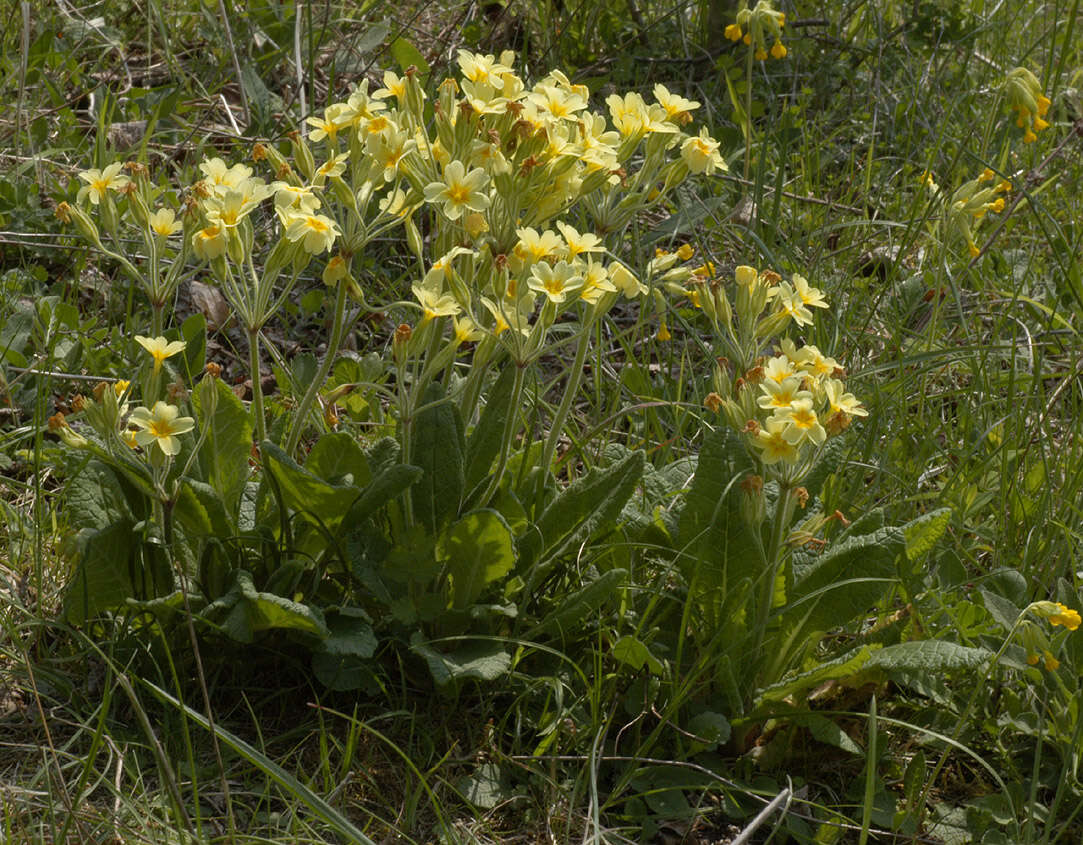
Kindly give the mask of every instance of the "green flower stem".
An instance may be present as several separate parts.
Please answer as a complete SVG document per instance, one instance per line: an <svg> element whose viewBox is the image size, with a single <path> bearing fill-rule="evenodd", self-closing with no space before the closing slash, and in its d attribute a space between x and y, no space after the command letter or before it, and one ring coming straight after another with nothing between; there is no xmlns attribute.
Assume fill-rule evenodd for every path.
<svg viewBox="0 0 1083 845"><path fill-rule="evenodd" d="M751 93L752 89L753 55L754 46L748 45L745 75L746 88L745 97L745 121L746 125L745 140L745 151L743 177L746 183L749 179L751 156L752 134L752 118L751 113L752 97Z"/></svg>
<svg viewBox="0 0 1083 845"><path fill-rule="evenodd" d="M536 517L541 507L545 484L556 449L557 443L562 433L564 425L581 382L583 370L590 340L590 321L580 329L576 355L570 371L568 381L560 404L552 420L549 435L546 440L539 468L538 484L536 489L534 507Z"/></svg>
<svg viewBox="0 0 1083 845"><path fill-rule="evenodd" d="M263 397L260 369L259 327L247 326L247 333L249 344L249 366L252 385L252 394L251 411L254 418L255 431L257 443L261 443L266 437L266 430Z"/></svg>
<svg viewBox="0 0 1083 845"><path fill-rule="evenodd" d="M341 343L345 321L345 307L347 295L347 286L341 281L337 286L331 335L329 339L324 358L314 378L309 385L298 407L285 447L286 453L292 456L298 444L310 411L321 388L326 381Z"/></svg>
<svg viewBox="0 0 1083 845"><path fill-rule="evenodd" d="M793 487L788 483L780 482L778 498L776 503L770 538L765 558L767 563L766 582L762 587L755 631L754 655L758 655L764 639L772 607L777 577L783 562L784 543L786 532L792 517L796 500L793 494Z"/></svg>
<svg viewBox="0 0 1083 845"><path fill-rule="evenodd" d="M491 499L498 490L510 456L511 445L517 426L518 416L517 412L525 379L525 374L527 362L515 361L511 400L508 407L508 412L505 418L499 455L497 465L479 502L477 507L486 507Z"/></svg>

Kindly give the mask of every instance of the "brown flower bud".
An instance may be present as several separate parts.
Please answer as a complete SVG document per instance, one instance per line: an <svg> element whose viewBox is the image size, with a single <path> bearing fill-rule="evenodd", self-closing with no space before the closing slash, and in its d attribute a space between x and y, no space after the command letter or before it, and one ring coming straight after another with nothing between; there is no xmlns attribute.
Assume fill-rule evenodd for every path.
<svg viewBox="0 0 1083 845"><path fill-rule="evenodd" d="M55 217L63 223L67 224L71 222L71 206L65 201L61 201L56 207L54 213Z"/></svg>
<svg viewBox="0 0 1083 845"><path fill-rule="evenodd" d="M711 391L704 400L704 404L712 413L717 413L721 406L723 399L718 393Z"/></svg>
<svg viewBox="0 0 1083 845"><path fill-rule="evenodd" d="M805 487L798 487L793 490L793 495L796 500L798 505L801 509L805 508L809 499L809 493Z"/></svg>
<svg viewBox="0 0 1083 845"><path fill-rule="evenodd" d="M218 364L214 362L207 362L205 366L205 371L207 375L214 379L217 379L221 377L222 367Z"/></svg>

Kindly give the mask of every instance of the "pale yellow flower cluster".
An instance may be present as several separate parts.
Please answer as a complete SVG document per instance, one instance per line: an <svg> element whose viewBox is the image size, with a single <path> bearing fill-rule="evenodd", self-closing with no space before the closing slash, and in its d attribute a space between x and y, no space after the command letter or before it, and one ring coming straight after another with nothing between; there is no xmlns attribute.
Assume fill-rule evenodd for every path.
<svg viewBox="0 0 1083 845"><path fill-rule="evenodd" d="M604 260L605 248L600 238L592 233L582 233L563 221L557 221L556 230L519 227L515 244L509 253L494 256L490 249L458 246L436 260L421 281L411 288L422 312L421 326L438 317L455 317L453 333L457 342L502 336L507 331L541 342L543 334L538 333L552 324L557 314L581 301L590 307L608 307L620 294L636 298L647 289L619 260Z"/></svg>
<svg viewBox="0 0 1083 845"><path fill-rule="evenodd" d="M734 355L733 365L739 367L739 378L729 379L720 366L716 374L716 390L704 402L711 410L722 411L730 425L744 435L755 454L787 482L797 482L807 471L827 439L847 429L853 418L867 416L868 412L842 381L844 371L838 362L811 344L800 346L783 334L792 323L800 328L814 323L811 308L828 308L822 292L796 273L786 282L778 274L748 266L736 267L736 307L732 309L720 283L712 282L709 289L702 276L713 274L713 266L707 265L694 272L697 287L685 292L694 305L709 314L725 348ZM757 352L777 337L778 354L766 357Z"/></svg>

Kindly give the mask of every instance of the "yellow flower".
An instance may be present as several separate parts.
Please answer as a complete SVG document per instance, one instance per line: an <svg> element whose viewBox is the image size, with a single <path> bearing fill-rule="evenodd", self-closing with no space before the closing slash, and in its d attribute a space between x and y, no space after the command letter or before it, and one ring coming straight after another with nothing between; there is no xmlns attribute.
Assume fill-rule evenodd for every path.
<svg viewBox="0 0 1083 845"><path fill-rule="evenodd" d="M1080 613L1076 611L1058 603L1059 612L1049 617L1050 623L1054 625L1062 625L1071 631L1075 631L1080 625L1081 621Z"/></svg>
<svg viewBox="0 0 1083 845"><path fill-rule="evenodd" d="M348 266L346 260L339 254L335 254L327 263L322 274L322 280L325 285L332 286L336 284L348 275Z"/></svg>
<svg viewBox="0 0 1083 845"><path fill-rule="evenodd" d="M579 289L582 285L583 280L575 267L562 260L553 265L543 261L533 265L528 283L529 289L546 296L549 302L556 304L563 303L569 294Z"/></svg>
<svg viewBox="0 0 1083 845"><path fill-rule="evenodd" d="M200 169L205 175L204 181L211 189L213 193L224 194L226 190L239 187L246 180L252 176L252 168L239 163L228 167L221 158L216 157L205 161L200 164Z"/></svg>
<svg viewBox="0 0 1083 845"><path fill-rule="evenodd" d="M1049 671L1054 671L1059 667L1060 663L1048 650L1043 650L1043 660L1045 668Z"/></svg>
<svg viewBox="0 0 1083 845"><path fill-rule="evenodd" d="M218 225L211 225L194 233L192 237L193 250L198 258L209 261L220 257L225 254L227 243L223 228Z"/></svg>
<svg viewBox="0 0 1083 845"><path fill-rule="evenodd" d="M1070 631L1074 631L1081 625L1081 617L1079 612L1058 602L1046 601L1039 601L1031 604L1028 608L1037 615L1047 620L1053 625L1062 625Z"/></svg>
<svg viewBox="0 0 1083 845"><path fill-rule="evenodd" d="M78 177L87 183L78 192L77 199L81 201L85 196L89 196L91 203L96 206L105 197L108 190L119 190L128 184L129 179L120 173L124 163L114 162L103 170L91 169L79 173Z"/></svg>
<svg viewBox="0 0 1083 845"><path fill-rule="evenodd" d="M426 184L424 191L426 201L433 204L442 203L442 209L446 217L451 220L458 220L467 210L480 212L486 210L490 204L489 196L484 192L488 185L488 177L481 168L476 168L467 173L464 165L459 160L453 160L444 169L444 181Z"/></svg>
<svg viewBox="0 0 1083 845"><path fill-rule="evenodd" d="M150 215L149 220L149 224L152 230L159 236L163 238L167 238L183 229L183 224L177 220L175 213L172 209L162 208Z"/></svg>
<svg viewBox="0 0 1083 845"><path fill-rule="evenodd" d="M776 418L772 417L766 420L765 426L757 431L753 440L752 444L760 450L763 462L768 465L783 461L791 464L796 463L799 457L799 450L782 435L786 428L786 423Z"/></svg>
<svg viewBox="0 0 1083 845"><path fill-rule="evenodd" d="M174 456L180 452L180 442L177 435L190 431L194 426L194 419L190 417L180 417L177 407L158 400L152 410L142 406L135 409L129 418L129 422L139 427L139 431L135 432L134 438L137 444L145 447L156 443L166 456Z"/></svg>
<svg viewBox="0 0 1083 845"><path fill-rule="evenodd" d="M154 358L154 372L159 371L164 360L184 350L186 346L185 341L169 341L163 336L152 338L144 336L136 336L135 340Z"/></svg>
<svg viewBox="0 0 1083 845"><path fill-rule="evenodd" d="M1024 131L1024 143L1030 143L1037 139L1036 133L1050 126L1044 118L1048 111L1051 102L1042 92L1040 82L1032 72L1022 67L1017 67L1007 74L1003 85L1005 96L1011 110L1016 113L1016 125Z"/></svg>
<svg viewBox="0 0 1083 845"><path fill-rule="evenodd" d="M315 255L331 249L337 236L341 234L335 221L323 215L307 213L294 213L289 216L284 236L291 242L302 241L303 249L310 254Z"/></svg>
<svg viewBox="0 0 1083 845"><path fill-rule="evenodd" d="M795 398L789 407L778 409L775 414L775 418L787 424L781 435L792 445L798 446L805 442L810 441L818 446L823 444L827 436L826 431L820 422L813 406L812 398Z"/></svg>
<svg viewBox="0 0 1083 845"><path fill-rule="evenodd" d="M453 296L441 293L428 286L413 284L412 290L422 309L423 315L420 326L437 317L458 315L463 310Z"/></svg>
<svg viewBox="0 0 1083 845"><path fill-rule="evenodd" d="M702 127L698 136L688 137L681 146L681 157L692 173L712 175L716 170L728 171L728 167L718 151L721 144L710 137L706 127Z"/></svg>

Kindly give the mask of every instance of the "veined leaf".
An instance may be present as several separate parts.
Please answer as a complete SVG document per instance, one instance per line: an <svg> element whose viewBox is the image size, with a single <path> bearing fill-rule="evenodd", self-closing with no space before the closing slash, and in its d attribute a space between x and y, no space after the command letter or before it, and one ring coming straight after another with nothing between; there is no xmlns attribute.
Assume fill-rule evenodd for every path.
<svg viewBox="0 0 1083 845"><path fill-rule="evenodd" d="M952 512L950 508L941 508L922 515L902 527L905 537L907 559L911 562L916 562L922 559L931 552L935 545L944 534L951 520Z"/></svg>
<svg viewBox="0 0 1083 845"><path fill-rule="evenodd" d="M433 534L458 514L464 490L464 450L462 425L457 406L446 398L441 384L432 383L425 392L423 400L425 407L414 420L411 441L410 463L421 468L423 474L410 490L415 517Z"/></svg>
<svg viewBox="0 0 1083 845"><path fill-rule="evenodd" d="M227 512L235 518L243 491L250 474L249 462L251 455L253 427L249 415L241 402L221 379L202 379L193 391L193 401L202 431L208 434L198 457L203 479L218 492Z"/></svg>
<svg viewBox="0 0 1083 845"><path fill-rule="evenodd" d="M443 532L437 544L437 558L447 561L451 584L452 606L463 611L478 601L486 586L501 578L513 569L516 561L512 532L501 515L493 510L483 509L466 514Z"/></svg>

